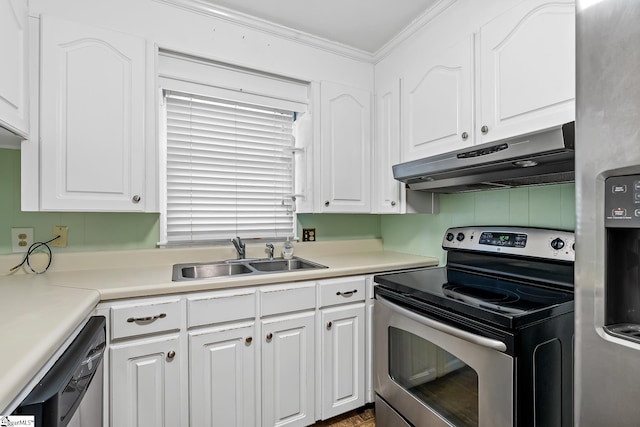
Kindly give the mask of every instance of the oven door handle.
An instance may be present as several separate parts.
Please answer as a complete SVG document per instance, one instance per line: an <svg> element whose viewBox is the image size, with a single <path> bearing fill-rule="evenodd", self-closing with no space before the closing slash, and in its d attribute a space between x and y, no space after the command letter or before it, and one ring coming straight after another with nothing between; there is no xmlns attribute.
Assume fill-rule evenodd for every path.
<svg viewBox="0 0 640 427"><path fill-rule="evenodd" d="M386 306L390 309L398 313L415 321L437 330L477 345L502 352L505 352L507 348L505 343L497 340L477 335L454 327L422 315L419 315L409 310L399 306L379 296L375 304L380 303Z"/></svg>

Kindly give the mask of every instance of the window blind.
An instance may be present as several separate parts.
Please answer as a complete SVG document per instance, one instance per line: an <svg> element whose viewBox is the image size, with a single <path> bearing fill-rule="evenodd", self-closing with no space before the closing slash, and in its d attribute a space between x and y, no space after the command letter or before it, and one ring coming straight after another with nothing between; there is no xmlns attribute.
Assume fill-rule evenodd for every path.
<svg viewBox="0 0 640 427"><path fill-rule="evenodd" d="M293 129L294 113L267 107L191 94L165 91L167 134L166 195L166 229L168 243L181 243L228 239L237 236L244 238L282 238L294 235L293 195Z"/></svg>

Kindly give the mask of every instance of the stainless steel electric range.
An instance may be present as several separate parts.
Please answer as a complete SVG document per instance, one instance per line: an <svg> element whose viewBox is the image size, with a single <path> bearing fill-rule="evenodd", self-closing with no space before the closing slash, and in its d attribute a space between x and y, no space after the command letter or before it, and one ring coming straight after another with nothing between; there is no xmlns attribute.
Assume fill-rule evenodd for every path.
<svg viewBox="0 0 640 427"><path fill-rule="evenodd" d="M444 235L442 246L448 253L445 267L423 268L375 276L374 339L376 417L378 426L478 426L482 427L533 426L572 426L574 304L573 299L574 236L572 232L531 228L491 226L451 228Z"/></svg>

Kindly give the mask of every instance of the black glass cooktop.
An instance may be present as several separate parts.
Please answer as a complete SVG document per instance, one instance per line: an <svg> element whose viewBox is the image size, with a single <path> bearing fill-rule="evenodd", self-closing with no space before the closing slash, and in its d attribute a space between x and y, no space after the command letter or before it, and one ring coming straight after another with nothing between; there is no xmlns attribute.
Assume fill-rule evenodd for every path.
<svg viewBox="0 0 640 427"><path fill-rule="evenodd" d="M391 299L395 297L410 301L414 305L434 306L463 315L468 318L487 321L508 328L516 328L550 316L573 311L573 292L567 289L547 287L519 281L443 267L435 267L375 276L376 293Z"/></svg>

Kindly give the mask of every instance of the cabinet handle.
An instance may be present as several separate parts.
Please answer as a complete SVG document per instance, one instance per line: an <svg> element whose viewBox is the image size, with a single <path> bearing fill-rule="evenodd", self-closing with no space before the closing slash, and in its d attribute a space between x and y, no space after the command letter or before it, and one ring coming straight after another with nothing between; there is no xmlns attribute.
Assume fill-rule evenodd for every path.
<svg viewBox="0 0 640 427"><path fill-rule="evenodd" d="M273 337L272 333L268 333L266 336L266 340L269 341L271 341Z"/></svg>
<svg viewBox="0 0 640 427"><path fill-rule="evenodd" d="M348 297L356 293L357 293L357 289L352 290L354 291L340 292L341 291L336 292L337 297L338 296L341 296Z"/></svg>
<svg viewBox="0 0 640 427"><path fill-rule="evenodd" d="M141 201L141 197L138 195L134 195L132 198L133 203L139 203Z"/></svg>
<svg viewBox="0 0 640 427"><path fill-rule="evenodd" d="M327 324L327 329L331 329L332 327L332 323L330 320Z"/></svg>
<svg viewBox="0 0 640 427"><path fill-rule="evenodd" d="M327 207L331 204L330 203L329 201L325 201L324 203L325 207Z"/></svg>
<svg viewBox="0 0 640 427"><path fill-rule="evenodd" d="M175 351L172 350L167 353L167 357L168 359L172 359L174 358L176 354Z"/></svg>
<svg viewBox="0 0 640 427"><path fill-rule="evenodd" d="M463 132L461 135L462 140L465 141L467 140L469 135L468 134L467 132Z"/></svg>
<svg viewBox="0 0 640 427"><path fill-rule="evenodd" d="M163 313L153 316L133 318L129 318L128 317L127 322L131 323L138 322L148 322L153 321L157 319L165 318L167 316L166 313Z"/></svg>
<svg viewBox="0 0 640 427"><path fill-rule="evenodd" d="M390 203L392 207L395 207L396 206L396 202L395 201L391 201L391 203Z"/></svg>
<svg viewBox="0 0 640 427"><path fill-rule="evenodd" d="M488 126L484 125L481 128L481 133L485 135L487 134L489 130Z"/></svg>
<svg viewBox="0 0 640 427"><path fill-rule="evenodd" d="M251 344L252 342L252 337L247 337L245 340L246 344Z"/></svg>

